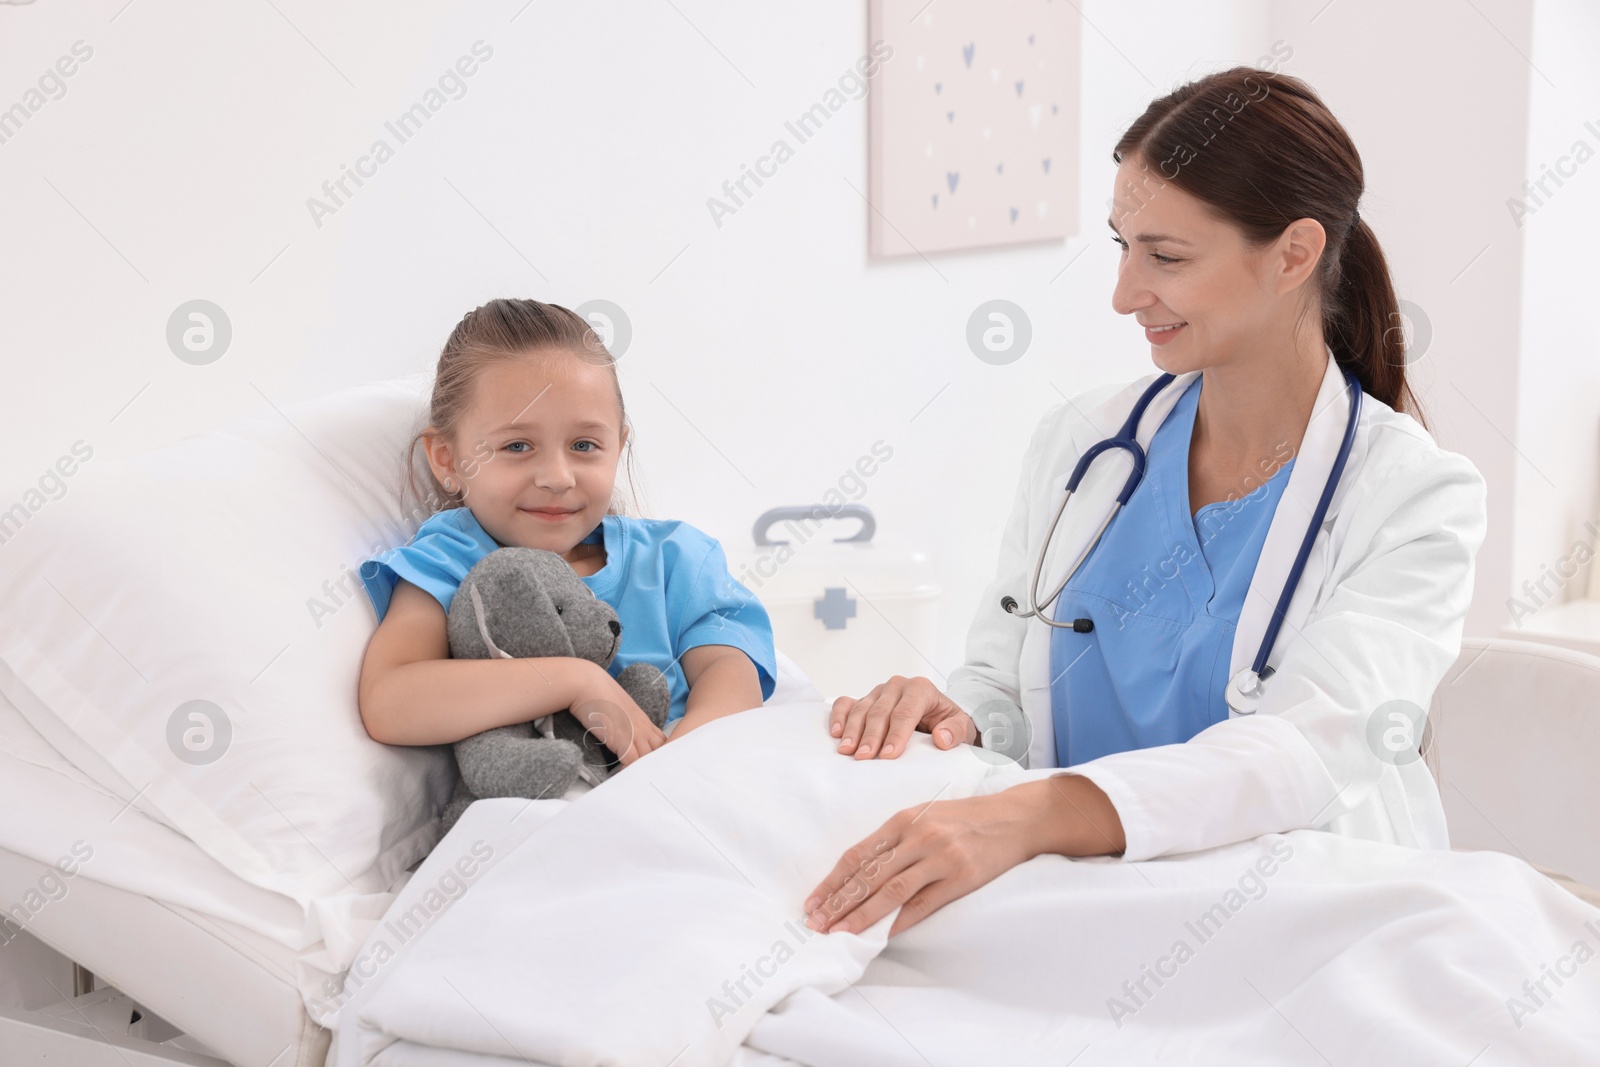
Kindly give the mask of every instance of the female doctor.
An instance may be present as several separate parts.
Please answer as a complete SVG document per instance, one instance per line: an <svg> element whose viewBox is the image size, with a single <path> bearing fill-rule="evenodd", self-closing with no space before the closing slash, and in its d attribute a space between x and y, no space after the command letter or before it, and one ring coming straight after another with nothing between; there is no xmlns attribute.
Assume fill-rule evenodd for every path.
<svg viewBox="0 0 1600 1067"><path fill-rule="evenodd" d="M1159 375L1065 402L1042 416L1026 453L996 572L969 632L966 657L942 692L927 678L893 677L861 699L840 698L829 721L840 752L858 759L899 757L914 730L931 731L936 746L986 745L1030 766L1023 782L987 795L934 801L899 813L849 850L804 903L812 928L859 933L899 907L891 936L1035 855L1119 855L1132 862L1308 827L1415 847L1449 847L1438 789L1416 750L1421 716L1458 649L1486 524L1484 479L1466 458L1440 449L1415 417L1395 294L1377 238L1356 212L1364 181L1361 160L1346 131L1303 81L1241 67L1199 79L1152 103L1118 141L1111 227L1122 254L1111 304L1144 328ZM1146 458L1140 473L1128 448L1098 453L1062 512L1063 495L1082 456L1128 421L1142 401L1135 437Z"/></svg>

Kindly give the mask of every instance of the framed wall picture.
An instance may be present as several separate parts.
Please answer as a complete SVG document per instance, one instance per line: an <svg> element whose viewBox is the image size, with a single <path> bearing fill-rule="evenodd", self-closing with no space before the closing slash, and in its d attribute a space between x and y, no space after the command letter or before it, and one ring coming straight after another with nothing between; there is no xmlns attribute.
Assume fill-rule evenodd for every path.
<svg viewBox="0 0 1600 1067"><path fill-rule="evenodd" d="M1060 239L1077 232L1077 175L1080 18L1069 4L1041 0L1016 0L995 4L944 4L918 0L871 0L870 37L894 49L871 84L869 118L869 247L871 255L885 257Z"/></svg>

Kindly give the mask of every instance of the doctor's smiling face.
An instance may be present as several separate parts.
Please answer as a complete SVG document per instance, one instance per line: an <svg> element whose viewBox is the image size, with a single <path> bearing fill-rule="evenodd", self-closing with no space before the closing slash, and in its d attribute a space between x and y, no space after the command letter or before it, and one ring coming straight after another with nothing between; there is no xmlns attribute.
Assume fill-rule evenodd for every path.
<svg viewBox="0 0 1600 1067"><path fill-rule="evenodd" d="M1253 358L1258 351L1291 342L1298 326L1307 321L1318 322L1313 293L1317 263L1325 243L1321 225L1307 218L1288 226L1277 240L1254 246L1241 228L1174 184L1165 181L1137 154L1124 158L1117 171L1110 223L1113 239L1123 250L1111 302L1119 314L1132 315L1144 329L1156 365L1164 371L1178 374Z"/></svg>
<svg viewBox="0 0 1600 1067"><path fill-rule="evenodd" d="M545 350L487 363L477 368L467 402L450 434L437 433L426 438L427 455L436 479L464 492L462 500L486 532L502 545L547 549L575 563L601 554L599 547L579 544L601 521L610 507L620 454L627 440L612 366L580 353Z"/></svg>

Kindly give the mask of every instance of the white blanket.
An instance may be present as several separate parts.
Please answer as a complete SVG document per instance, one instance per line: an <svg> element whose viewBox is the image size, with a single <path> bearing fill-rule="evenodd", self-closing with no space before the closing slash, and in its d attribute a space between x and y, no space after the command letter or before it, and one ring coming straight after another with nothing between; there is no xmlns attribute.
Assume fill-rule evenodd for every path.
<svg viewBox="0 0 1600 1067"><path fill-rule="evenodd" d="M940 753L923 734L898 761L858 761L837 755L825 731L826 705L810 703L760 709L712 724L659 750L576 802L480 802L439 846L368 946L371 962L339 1019L339 1067L515 1064L966 1064L1217 1062L1252 1064L1582 1063L1600 1043L1600 914L1511 856L1419 851L1302 831L1146 863L1038 857L886 942L891 916L859 936L814 934L803 925L801 901L845 850L901 807L993 791L1037 775L968 749ZM488 841L473 814L493 803L504 832ZM433 885L440 902L419 904L415 891ZM385 938L397 955L369 951Z"/></svg>

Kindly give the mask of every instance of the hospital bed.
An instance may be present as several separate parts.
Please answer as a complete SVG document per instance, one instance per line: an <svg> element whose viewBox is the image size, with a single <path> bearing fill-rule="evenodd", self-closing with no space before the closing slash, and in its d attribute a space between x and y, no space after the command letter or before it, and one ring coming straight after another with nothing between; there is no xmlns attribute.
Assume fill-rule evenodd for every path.
<svg viewBox="0 0 1600 1067"><path fill-rule="evenodd" d="M14 661L0 668L0 905L15 917L0 933L0 1064L322 1066L332 1037L309 1002L337 981L431 846L426 803L449 794L431 767L400 767L407 790L371 802L417 810L381 815L388 866L381 863L297 901L234 840L245 830L225 823L229 808L215 799L199 816L185 807L207 778L131 777L117 772L160 768L138 752L112 767L117 750L91 735L105 708L24 707ZM180 575L235 596L211 626L228 626L253 596L268 611L267 589L287 586L296 598L316 589L315 635L279 658L274 638L248 668L281 683L320 654L342 688L370 629L370 609L336 571L363 558L373 537L402 538L421 518L404 514L390 468L420 418L425 382L354 392L342 401L289 410L279 423L192 439L170 469L125 468L98 490L79 472L72 497L51 504L48 518L118 513L168 484L209 505L236 489L251 523L225 535L248 539L282 501L333 525L361 526L277 566L259 587L225 571ZM1600 658L1523 641L1469 641L1435 696L1427 758L1438 779L1456 847L1507 852L1560 877L1575 893L1600 884L1600 797L1591 771L1600 761ZM47 596L78 597L71 611L96 613L98 631L84 635L86 677L92 652L121 672L136 662L147 686L159 682L154 644L164 628L143 619L118 631L116 611L138 610L138 592L171 575L135 574L125 596L103 609L85 602L69 571L40 566L54 581ZM200 669L255 637L246 627L203 655L169 649L171 669ZM65 610L25 616L45 655L58 647L49 628L77 618ZM92 837L94 857L63 876L63 842ZM810 687L800 670L780 654L780 701ZM183 544L173 566L202 566L204 547ZM36 517L27 537L80 533L68 522L53 530ZM32 550L17 537L0 562L13 569ZM98 644L108 633L130 650L118 660ZM0 595L0 622L23 615L17 602ZM207 462L219 467L202 490L194 487ZM307 773L290 785L334 786ZM80 670L74 661L55 664L53 677ZM303 540L317 532L303 522L289 531ZM387 764L373 778L385 782L399 772ZM105 702L120 692L114 683L98 691Z"/></svg>
<svg viewBox="0 0 1600 1067"><path fill-rule="evenodd" d="M61 956L35 952L33 960L52 985L32 987L65 995L0 1006L0 1044L6 1064L233 1064L239 1067L322 1067L330 1034L309 1019L294 979L295 952L235 923L79 876L66 897L39 911L27 933ZM1492 849L1519 856L1600 905L1600 865L1600 800L1591 770L1600 760L1600 658L1525 641L1465 641L1461 657L1439 688L1430 712L1433 729L1428 759L1438 777L1456 849ZM19 796L13 756L0 755L0 807L11 813L72 805L71 791L88 788L61 777L54 794ZM0 848L0 900L18 900L50 870L50 860ZM71 960L94 972L99 989L73 998ZM0 949L0 960L23 951L16 942ZM145 816L131 810L118 819L134 825Z"/></svg>

